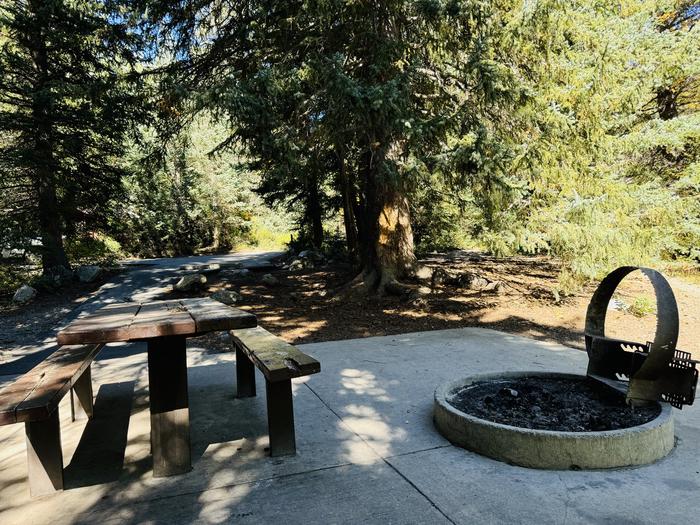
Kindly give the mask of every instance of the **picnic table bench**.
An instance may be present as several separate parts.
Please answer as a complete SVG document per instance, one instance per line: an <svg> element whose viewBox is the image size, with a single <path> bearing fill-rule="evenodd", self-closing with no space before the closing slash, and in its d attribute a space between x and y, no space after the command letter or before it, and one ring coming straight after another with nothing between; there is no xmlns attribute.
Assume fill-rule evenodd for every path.
<svg viewBox="0 0 700 525"><path fill-rule="evenodd" d="M63 489L63 467L58 410L60 400L70 391L73 420L93 416L93 394L91 380L91 364L105 343L127 341L147 341L153 475L159 477L183 473L191 469L186 351L186 338L214 331L229 331L236 347L237 397L255 396L254 366L260 369L266 381L270 450L272 457L296 452L291 379L320 372L320 363L257 325L256 315L205 298L139 303L122 303L110 304L74 321L57 334L59 349L41 363L0 391L0 425L25 422L26 428L30 493L34 497Z"/></svg>
<svg viewBox="0 0 700 525"><path fill-rule="evenodd" d="M63 463L58 406L65 395L70 391L72 419L93 418L93 395L91 379L91 365L103 345L93 344L61 346L41 363L0 390L0 426L25 422L29 483L31 496L37 496L63 489Z"/></svg>
<svg viewBox="0 0 700 525"><path fill-rule="evenodd" d="M242 398L256 396L254 367L258 368L264 375L266 382L266 395L270 449L271 456L295 454L296 448L291 379L320 372L320 363L261 327L257 327L230 331L236 353L237 397Z"/></svg>

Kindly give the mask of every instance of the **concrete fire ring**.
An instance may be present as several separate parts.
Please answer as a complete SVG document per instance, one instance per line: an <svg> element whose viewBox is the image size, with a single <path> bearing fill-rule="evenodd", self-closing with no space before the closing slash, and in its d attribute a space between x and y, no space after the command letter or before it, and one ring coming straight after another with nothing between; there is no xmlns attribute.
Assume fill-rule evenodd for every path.
<svg viewBox="0 0 700 525"><path fill-rule="evenodd" d="M434 422L441 434L454 444L480 454L500 461L531 468L558 470L581 469L605 469L650 464L666 456L674 448L674 425L671 405L661 403L661 412L656 418L642 425L616 430L593 432L576 432L556 431L522 428L493 422L476 417L458 410L448 402L456 391L476 382L502 379L509 380L531 377L571 379L582 379L586 376L546 372L508 372L473 376L444 384L436 389L434 401Z"/></svg>

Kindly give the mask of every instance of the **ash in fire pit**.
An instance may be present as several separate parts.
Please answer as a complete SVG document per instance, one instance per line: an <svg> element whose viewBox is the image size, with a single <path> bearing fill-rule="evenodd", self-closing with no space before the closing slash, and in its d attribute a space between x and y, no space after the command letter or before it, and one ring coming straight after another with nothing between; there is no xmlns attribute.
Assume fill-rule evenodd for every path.
<svg viewBox="0 0 700 525"><path fill-rule="evenodd" d="M603 386L587 378L559 378L528 377L506 381L477 382L457 390L448 401L456 409L493 422L524 428L576 432L584 432L614 430L641 425L655 419L660 414L660 405L655 405L635 408L627 405L624 395L614 389Z"/></svg>

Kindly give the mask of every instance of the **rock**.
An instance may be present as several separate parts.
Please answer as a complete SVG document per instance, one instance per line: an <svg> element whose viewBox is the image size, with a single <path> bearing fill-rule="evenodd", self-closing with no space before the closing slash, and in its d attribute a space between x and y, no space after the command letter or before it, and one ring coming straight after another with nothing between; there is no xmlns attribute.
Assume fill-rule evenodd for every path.
<svg viewBox="0 0 700 525"><path fill-rule="evenodd" d="M24 284L17 290L13 296L13 302L20 304L26 304L30 302L35 298L37 294L37 290L30 286L26 284Z"/></svg>
<svg viewBox="0 0 700 525"><path fill-rule="evenodd" d="M505 290L502 282L500 281L492 281L487 284L483 289L485 291L490 291L494 292L499 295L505 293Z"/></svg>
<svg viewBox="0 0 700 525"><path fill-rule="evenodd" d="M279 280L271 274L266 274L261 279L262 283L268 286L275 286L279 284Z"/></svg>
<svg viewBox="0 0 700 525"><path fill-rule="evenodd" d="M230 272L231 277L241 278L245 278L250 277L251 273L250 270L244 268L242 269L237 269Z"/></svg>
<svg viewBox="0 0 700 525"><path fill-rule="evenodd" d="M433 272L431 278L431 283L434 288L437 284L438 285L449 283L452 277L449 272L448 272L442 268L436 268Z"/></svg>
<svg viewBox="0 0 700 525"><path fill-rule="evenodd" d="M320 252L313 250L304 250L298 254L298 258L303 260L307 260L315 262L321 262L324 260L324 256Z"/></svg>
<svg viewBox="0 0 700 525"><path fill-rule="evenodd" d="M295 259L289 264L288 269L293 271L295 270L299 270L304 268L304 264L301 259Z"/></svg>
<svg viewBox="0 0 700 525"><path fill-rule="evenodd" d="M186 271L193 271L197 269L195 265L191 264L182 265L180 269Z"/></svg>
<svg viewBox="0 0 700 525"><path fill-rule="evenodd" d="M425 266L421 266L416 269L415 273L415 277L420 280L428 280L432 278L433 274L433 269L429 267Z"/></svg>
<svg viewBox="0 0 700 525"><path fill-rule="evenodd" d="M189 291L203 287L207 283L207 279L204 275L198 274L191 274L182 277L174 286L174 289L178 291Z"/></svg>
<svg viewBox="0 0 700 525"><path fill-rule="evenodd" d="M422 296L431 294L432 292L431 288L424 286L422 286L417 289L417 293Z"/></svg>
<svg viewBox="0 0 700 525"><path fill-rule="evenodd" d="M201 269L201 273L205 275L213 274L217 273L221 271L221 267L219 264L213 263L215 264L210 264Z"/></svg>
<svg viewBox="0 0 700 525"><path fill-rule="evenodd" d="M489 285L489 281L482 277L471 274L467 274L464 279L466 288L473 290L482 290L486 289Z"/></svg>
<svg viewBox="0 0 700 525"><path fill-rule="evenodd" d="M520 397L519 396L519 392L517 390L510 388L505 387L505 388L500 389L499 394L505 397L516 398Z"/></svg>
<svg viewBox="0 0 700 525"><path fill-rule="evenodd" d="M99 266L91 265L86 265L84 266L80 266L76 271L76 275L80 282L87 283L92 282L99 277L103 270Z"/></svg>
<svg viewBox="0 0 700 525"><path fill-rule="evenodd" d="M227 305L231 305L235 304L241 300L242 296L238 293L234 291L230 290L220 290L211 295L211 299L222 303Z"/></svg>

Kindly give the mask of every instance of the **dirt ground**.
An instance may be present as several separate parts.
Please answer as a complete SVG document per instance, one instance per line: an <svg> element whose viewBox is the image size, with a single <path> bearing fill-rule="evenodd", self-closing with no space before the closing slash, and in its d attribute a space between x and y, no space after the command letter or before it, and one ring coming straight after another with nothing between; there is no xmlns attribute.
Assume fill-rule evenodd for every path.
<svg viewBox="0 0 700 525"><path fill-rule="evenodd" d="M305 343L471 326L485 327L538 339L557 342L580 349L584 348L583 329L587 304L594 290L593 285L575 296L556 301L552 291L555 287L558 268L551 260L539 257L524 257L501 259L475 254L462 254L451 257L439 256L422 262L430 267L467 270L492 282L503 282L501 292L472 290L448 285L435 285L428 294L416 301L408 301L393 297L349 297L335 293L349 278L348 270L340 267L323 267L318 269L293 271L283 270L270 272L281 281L275 286L266 286L260 282L261 273L253 273L248 279L234 278L225 268L220 274L210 277L207 288L196 295L207 295L221 289L237 290L244 298L238 306L256 314L261 325L292 343ZM624 281L615 296L621 309L608 311L607 335L624 339L645 342L653 339L657 319L653 312L640 318L628 312L625 306L634 304L636 298L642 298L653 305L654 292L647 279L637 271ZM671 277L680 313L680 335L678 348L693 353L696 359L700 358L700 286ZM211 345L225 344L220 337L210 336ZM170 294L175 298L185 295Z"/></svg>
<svg viewBox="0 0 700 525"><path fill-rule="evenodd" d="M116 270L102 273L98 279L91 283L74 282L69 286L55 291L43 290L35 301L25 306L19 306L12 303L10 296L0 298L0 364L12 355L11 351L20 347L32 347L41 346L44 337L52 333L53 329L74 309L91 297L99 287L118 273Z"/></svg>
<svg viewBox="0 0 700 525"><path fill-rule="evenodd" d="M540 257L494 258L475 253L460 252L447 256L435 256L422 262L428 267L470 272L492 282L502 282L501 292L473 290L449 284L434 284L429 293L416 300L408 301L393 297L347 297L336 293L351 277L348 268L338 265L298 271L280 270L270 272L279 279L279 285L267 286L261 283L261 276L269 270L254 271L247 277L237 277L234 268L223 268L220 273L208 276L207 288L185 294L169 293L162 297L206 296L222 288L237 291L244 297L238 306L257 315L261 325L292 343L304 343L473 326L485 327L547 341L554 341L579 349L584 349L583 330L586 307L594 288L590 287L575 296L556 301L552 291L555 287L558 268L550 259ZM85 301L101 282L88 285L77 285L58 294L45 294L27 307L15 307L8 301L0 302L0 362L8 349L26 345L36 345L38 334L50 332L67 313ZM621 309L608 311L607 335L643 342L653 339L656 320L654 313L638 318L624 308L642 297L653 305L653 290L644 276L635 273L623 282L617 295ZM680 310L680 335L678 347L691 353L700 360L700 285L676 278L670 278ZM228 350L228 340L220 334L210 334L202 343L217 351ZM432 286L428 280L423 286Z"/></svg>

